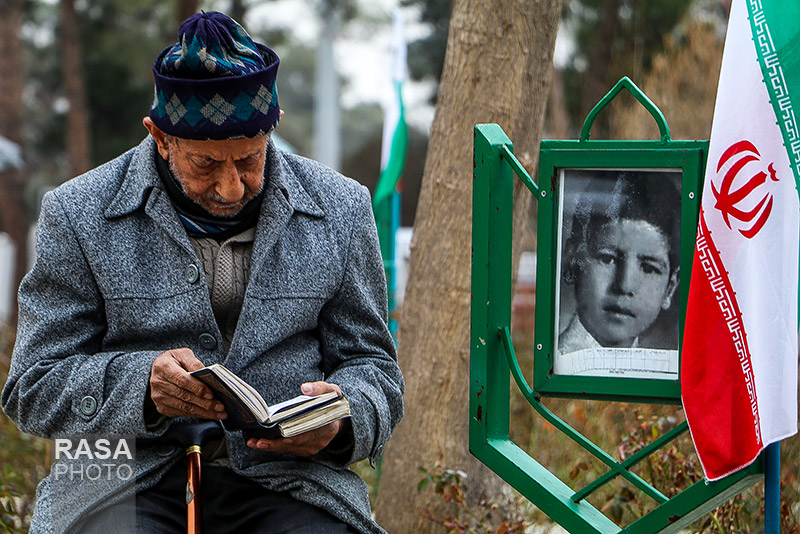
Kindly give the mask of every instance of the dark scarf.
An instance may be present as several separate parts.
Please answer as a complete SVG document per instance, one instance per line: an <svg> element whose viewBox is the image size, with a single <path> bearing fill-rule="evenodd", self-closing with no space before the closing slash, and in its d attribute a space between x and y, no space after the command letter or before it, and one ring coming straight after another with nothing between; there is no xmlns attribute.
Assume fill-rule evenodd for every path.
<svg viewBox="0 0 800 534"><path fill-rule="evenodd" d="M181 185L170 170L168 162L156 151L155 156L157 170L181 222L190 237L209 237L219 241L226 239L256 225L258 218L263 197L263 190L248 202L235 217L221 217L211 214L191 199L185 194Z"/></svg>

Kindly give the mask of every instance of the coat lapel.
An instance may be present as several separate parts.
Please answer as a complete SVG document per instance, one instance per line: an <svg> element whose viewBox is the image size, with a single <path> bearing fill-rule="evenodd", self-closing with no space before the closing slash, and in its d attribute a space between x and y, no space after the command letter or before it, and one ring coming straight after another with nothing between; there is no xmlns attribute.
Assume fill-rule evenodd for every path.
<svg viewBox="0 0 800 534"><path fill-rule="evenodd" d="M105 216L110 219L118 218L132 213L144 206L145 213L172 239L187 252L194 255L194 251L169 199L161 184L155 164L155 141L148 135L135 149L127 172L119 190L105 211Z"/></svg>
<svg viewBox="0 0 800 534"><path fill-rule="evenodd" d="M295 212L301 212L314 217L324 217L324 212L305 190L290 167L285 161L281 152L275 148L271 138L268 143L267 166L265 184L265 193L257 228L252 260L253 269L260 267L265 260L267 255L284 232L292 217Z"/></svg>
<svg viewBox="0 0 800 534"><path fill-rule="evenodd" d="M192 247L185 229L180 222L170 200L168 195L164 190L159 188L154 190L145 206L145 211L158 226L180 246L191 255L195 254L193 247Z"/></svg>

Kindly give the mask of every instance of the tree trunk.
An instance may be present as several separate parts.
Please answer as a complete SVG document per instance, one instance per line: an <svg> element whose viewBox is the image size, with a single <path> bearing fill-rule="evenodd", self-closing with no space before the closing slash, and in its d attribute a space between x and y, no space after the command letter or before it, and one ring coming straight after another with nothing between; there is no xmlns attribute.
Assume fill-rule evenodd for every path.
<svg viewBox="0 0 800 534"><path fill-rule="evenodd" d="M431 466L439 457L444 467L466 471L471 502L484 496L503 503L509 487L468 453L468 403L471 242L472 156L473 128L476 123L498 123L515 143L515 153L534 169L552 71L552 58L561 5L561 0L456 0L453 9L445 62L418 207L412 243L408 284L398 334L399 360L406 379L406 414L386 450L376 512L381 526L394 533L438 531L438 527L419 514L428 508L435 518L444 514L432 491L417 492L417 486L422 477L418 468ZM531 197L518 180L515 190L515 238L528 231L525 222Z"/></svg>
<svg viewBox="0 0 800 534"><path fill-rule="evenodd" d="M74 0L61 0L62 30L62 44L63 56L62 60L63 78L66 96L69 102L69 110L67 116L67 125L66 146L69 159L71 177L85 172L91 168L90 134L84 71L81 55L80 32L74 6Z"/></svg>
<svg viewBox="0 0 800 534"><path fill-rule="evenodd" d="M177 12L179 24L185 20L198 12L199 8L199 0L178 0L178 5ZM242 22L237 20L237 22Z"/></svg>
<svg viewBox="0 0 800 534"><path fill-rule="evenodd" d="M568 139L570 134L569 129L569 118L564 97L564 86L560 70L554 66L553 68L546 123L550 129L545 133L555 139Z"/></svg>
<svg viewBox="0 0 800 534"><path fill-rule="evenodd" d="M587 84L582 99L582 118L586 116L606 93L616 81L615 79L609 80L611 70L614 38L617 32L618 22L619 0L605 0L602 4L601 11L602 23L600 27L600 33L594 41L588 69ZM592 139L608 139L608 114L601 114L596 119L591 136Z"/></svg>
<svg viewBox="0 0 800 534"><path fill-rule="evenodd" d="M245 24L245 18L247 7L244 2L244 0L232 0L231 2L229 15L238 22L243 25Z"/></svg>
<svg viewBox="0 0 800 534"><path fill-rule="evenodd" d="M23 71L21 37L22 17L22 0L1 0L0 5L0 135L20 145L22 140L23 102ZM25 185L23 172L18 169L9 168L0 172L0 231L7 233L16 247L13 281L15 288L25 273L27 266L27 240L28 220L24 195ZM16 318L16 310L10 318L13 323Z"/></svg>
<svg viewBox="0 0 800 534"><path fill-rule="evenodd" d="M4 0L0 5L0 128L0 134L16 143L20 143L22 139L22 102L23 80L22 52L20 31L22 24L22 0Z"/></svg>

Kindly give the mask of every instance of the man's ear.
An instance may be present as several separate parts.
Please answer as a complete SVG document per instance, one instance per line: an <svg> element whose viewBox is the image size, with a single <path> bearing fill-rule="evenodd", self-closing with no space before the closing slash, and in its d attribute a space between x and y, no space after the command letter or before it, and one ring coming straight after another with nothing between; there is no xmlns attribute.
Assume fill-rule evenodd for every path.
<svg viewBox="0 0 800 534"><path fill-rule="evenodd" d="M680 268L678 268L671 274L662 302L661 307L664 311L669 308L674 294L677 289L679 281L679 274Z"/></svg>
<svg viewBox="0 0 800 534"><path fill-rule="evenodd" d="M142 121L143 124L155 141L160 155L163 159L168 160L169 158L169 143L167 139L167 134L157 127L149 116L145 116Z"/></svg>

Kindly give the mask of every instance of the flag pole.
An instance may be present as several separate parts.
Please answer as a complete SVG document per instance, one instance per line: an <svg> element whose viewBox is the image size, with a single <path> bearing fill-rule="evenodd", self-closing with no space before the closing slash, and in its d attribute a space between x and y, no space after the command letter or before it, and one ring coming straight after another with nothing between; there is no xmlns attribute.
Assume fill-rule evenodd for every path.
<svg viewBox="0 0 800 534"><path fill-rule="evenodd" d="M780 440L767 446L765 452L765 534L780 534Z"/></svg>
<svg viewBox="0 0 800 534"><path fill-rule="evenodd" d="M396 273L395 240L400 221L400 194L398 190L406 156L408 137L402 97L402 87L406 76L407 53L404 35L403 21L399 11L395 11L393 23L393 70L392 75L394 90L394 97L387 108L382 141L381 173L373 195L373 207L387 282L389 319L389 328L394 338L397 327L396 321L392 316L395 306Z"/></svg>

